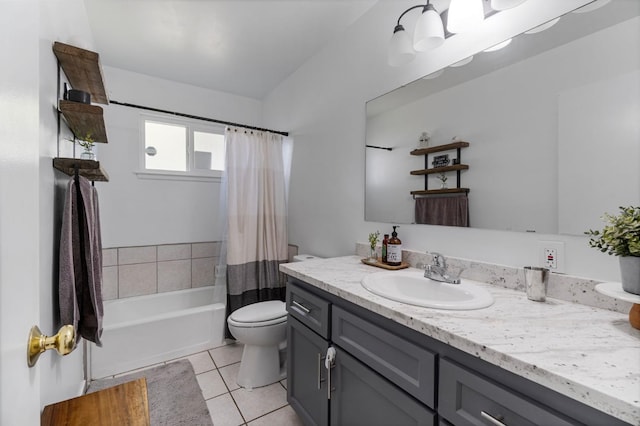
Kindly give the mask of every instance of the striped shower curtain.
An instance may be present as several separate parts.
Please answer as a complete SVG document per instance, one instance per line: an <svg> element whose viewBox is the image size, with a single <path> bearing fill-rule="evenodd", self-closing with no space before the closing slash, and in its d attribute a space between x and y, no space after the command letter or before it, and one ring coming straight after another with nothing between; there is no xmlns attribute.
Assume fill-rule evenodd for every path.
<svg viewBox="0 0 640 426"><path fill-rule="evenodd" d="M287 209L288 185L292 146L291 139L273 133L236 128L227 128L225 134L226 148L225 187L227 210L226 252L227 280L227 315L241 307L256 302L270 300L285 300L285 278L279 271L279 265L288 261Z"/></svg>

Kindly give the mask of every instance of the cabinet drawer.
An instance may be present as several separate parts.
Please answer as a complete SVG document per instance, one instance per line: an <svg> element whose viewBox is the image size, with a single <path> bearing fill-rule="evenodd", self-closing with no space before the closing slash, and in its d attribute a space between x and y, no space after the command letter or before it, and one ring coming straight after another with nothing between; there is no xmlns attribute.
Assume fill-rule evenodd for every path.
<svg viewBox="0 0 640 426"><path fill-rule="evenodd" d="M372 369L411 395L431 408L435 408L435 367L436 355L386 330L360 318L338 307L334 306L332 310L332 341L346 351L367 365Z"/></svg>
<svg viewBox="0 0 640 426"><path fill-rule="evenodd" d="M474 425L517 425L530 426L534 425L547 426L562 426L574 424L567 418L513 391L447 359L441 359L439 366L439 414L457 426Z"/></svg>
<svg viewBox="0 0 640 426"><path fill-rule="evenodd" d="M326 339L329 339L330 307L329 302L303 289L292 280L288 281L286 293L286 304L287 312L316 333Z"/></svg>

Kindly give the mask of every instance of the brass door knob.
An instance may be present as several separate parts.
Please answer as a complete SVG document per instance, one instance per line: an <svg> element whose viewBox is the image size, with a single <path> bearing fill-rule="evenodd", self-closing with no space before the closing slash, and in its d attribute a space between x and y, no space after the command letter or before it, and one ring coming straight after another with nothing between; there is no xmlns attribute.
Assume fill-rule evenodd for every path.
<svg viewBox="0 0 640 426"><path fill-rule="evenodd" d="M28 366L33 367L36 363L41 353L53 348L61 355L66 355L74 350L75 346L75 331L73 325L65 325L61 327L56 335L50 337L43 335L38 326L34 325L30 331L28 341L27 358Z"/></svg>

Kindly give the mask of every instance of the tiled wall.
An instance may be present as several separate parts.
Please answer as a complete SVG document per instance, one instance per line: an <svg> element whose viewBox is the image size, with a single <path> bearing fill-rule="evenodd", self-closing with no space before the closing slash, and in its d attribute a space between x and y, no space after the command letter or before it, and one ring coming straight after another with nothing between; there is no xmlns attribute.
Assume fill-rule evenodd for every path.
<svg viewBox="0 0 640 426"><path fill-rule="evenodd" d="M205 242L150 246L109 248L103 250L103 299L108 300L213 285L215 280L215 268L217 264L220 251L220 242Z"/></svg>

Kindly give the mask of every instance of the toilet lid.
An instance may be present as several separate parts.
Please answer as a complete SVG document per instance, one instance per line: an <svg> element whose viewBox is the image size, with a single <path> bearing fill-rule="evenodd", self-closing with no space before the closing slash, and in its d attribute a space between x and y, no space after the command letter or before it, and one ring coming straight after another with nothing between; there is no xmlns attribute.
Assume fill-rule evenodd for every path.
<svg viewBox="0 0 640 426"><path fill-rule="evenodd" d="M251 304L243 307L233 312L230 316L231 320L236 322L249 323L268 321L284 317L287 315L285 303L281 301L268 301L264 302L260 302Z"/></svg>

